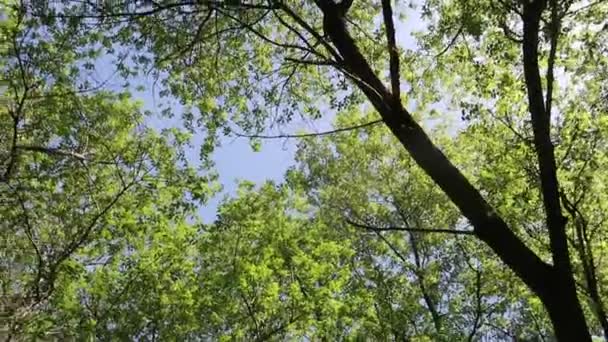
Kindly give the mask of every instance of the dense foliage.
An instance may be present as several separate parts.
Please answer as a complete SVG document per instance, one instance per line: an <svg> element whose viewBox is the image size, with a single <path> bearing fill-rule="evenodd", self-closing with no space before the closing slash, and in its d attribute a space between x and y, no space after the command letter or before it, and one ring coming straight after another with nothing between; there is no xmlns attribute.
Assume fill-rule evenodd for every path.
<svg viewBox="0 0 608 342"><path fill-rule="evenodd" d="M9 340L409 340L413 341L542 340L584 341L608 336L607 304L608 194L608 87L608 2L580 0L454 0L392 3L387 0L248 1L58 2L0 0L0 66L2 93L0 105L0 337ZM295 162L281 182L241 183L235 194L221 202L214 222L204 223L199 211L219 189L212 156L225 136L249 137L257 150L272 129L317 120L334 123L332 132L280 135L298 140ZM410 22L419 22L414 47L402 44ZM159 96L153 112L138 96L147 91Z"/></svg>

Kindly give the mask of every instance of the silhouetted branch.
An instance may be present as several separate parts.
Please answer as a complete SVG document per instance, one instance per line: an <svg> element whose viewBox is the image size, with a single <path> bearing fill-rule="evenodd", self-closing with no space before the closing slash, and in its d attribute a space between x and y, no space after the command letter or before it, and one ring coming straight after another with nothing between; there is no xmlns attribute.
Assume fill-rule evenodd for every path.
<svg viewBox="0 0 608 342"><path fill-rule="evenodd" d="M457 31L452 38L448 44L439 53L435 55L435 58L439 58L440 57L448 51L455 43L458 37L462 32L464 25L465 24L461 24Z"/></svg>
<svg viewBox="0 0 608 342"><path fill-rule="evenodd" d="M557 0L550 0L551 12L551 16L549 33L550 37L550 47L546 77L547 86L545 100L545 107L546 115L550 116L551 112L553 95L554 73L554 67L559 34L560 32L560 19L558 15L558 5Z"/></svg>
<svg viewBox="0 0 608 342"><path fill-rule="evenodd" d="M295 63L302 64L310 65L323 66L335 66L336 62L335 61L327 60L315 60L299 59L290 57L286 57L285 60L288 61Z"/></svg>
<svg viewBox="0 0 608 342"><path fill-rule="evenodd" d="M347 218L346 221L349 224L356 227L376 232L385 231L405 231L410 232L433 233L443 233L459 235L474 235L474 231L469 231L446 229L423 228L415 227L398 227L394 226L384 227L377 227L359 223L353 221Z"/></svg>
<svg viewBox="0 0 608 342"><path fill-rule="evenodd" d="M315 137L329 135L339 133L346 132L371 126L381 123L384 120L379 119L373 121L358 125L327 131L316 133L290 134L270 135L266 135L252 134L252 135L240 133L235 133L236 136L241 137L249 138L270 139L294 138Z"/></svg>
<svg viewBox="0 0 608 342"><path fill-rule="evenodd" d="M178 10L183 7L196 6L204 6L210 9L214 8L216 9L225 8L236 9L259 10L269 10L278 8L275 4L267 5L245 3L241 1L203 1L191 0L165 4L161 5L157 3L154 4L153 8L143 11L114 12L106 10L103 8L98 8L99 14L87 14L85 13L72 15L70 14L57 14L52 16L52 17L63 18L101 19L108 18L132 18L150 16L166 10L174 9ZM51 16L34 13L33 15L40 17L51 17Z"/></svg>
<svg viewBox="0 0 608 342"><path fill-rule="evenodd" d="M56 156L73 158L80 161L84 161L95 162L101 164L114 165L114 162L106 161L96 161L86 155L77 152L55 148L39 146L29 145L17 145L14 147L18 150L21 150L34 152L41 153L53 156Z"/></svg>
<svg viewBox="0 0 608 342"><path fill-rule="evenodd" d="M393 14L391 6L390 0L382 0L382 10L386 31L388 50L389 54L390 72L392 94L395 101L400 101L400 85L399 62L398 48L396 44L394 23L392 18Z"/></svg>

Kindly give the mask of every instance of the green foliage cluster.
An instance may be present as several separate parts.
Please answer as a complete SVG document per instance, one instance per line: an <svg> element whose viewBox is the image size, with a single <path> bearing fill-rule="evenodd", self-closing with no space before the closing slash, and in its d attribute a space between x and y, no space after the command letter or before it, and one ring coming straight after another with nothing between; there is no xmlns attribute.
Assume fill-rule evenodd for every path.
<svg viewBox="0 0 608 342"><path fill-rule="evenodd" d="M3 87L0 115L0 338L11 340L139 340L152 341L245 340L405 340L409 341L550 340L556 337L547 305L478 236L478 231L401 145L393 127L370 123L381 119L363 99L374 97L351 86L366 87L341 61L322 31L323 18L317 1L203 1L199 3L160 1L140 8L101 7L70 0L50 5L0 0L0 71ZM428 0L418 7L427 28L416 34L418 49L400 49L402 100L442 151L482 194L518 238L545 263L552 263L552 244L547 230L540 173L522 66L520 6L517 1ZM608 337L606 316L608 175L604 167L608 162L608 6L601 2L555 1L560 18L558 31L552 30L550 9L544 13L539 62L542 70L553 70L550 138L554 149L573 277L590 334ZM280 183L241 183L236 194L222 201L214 222L204 224L198 211L219 188L211 157L223 136L239 133L257 136L266 128L294 121L332 118L339 132L322 136L306 135L299 139L295 163ZM354 1L346 19L353 39L373 70L389 70L381 1ZM151 122L159 119L131 94L142 75L154 75L159 87L161 118L180 122L176 127L154 130ZM112 78L100 81L96 76L100 68L112 67ZM406 4L396 4L395 12L406 15ZM177 113L170 100L178 100L183 110ZM390 74L378 72L387 84Z"/></svg>

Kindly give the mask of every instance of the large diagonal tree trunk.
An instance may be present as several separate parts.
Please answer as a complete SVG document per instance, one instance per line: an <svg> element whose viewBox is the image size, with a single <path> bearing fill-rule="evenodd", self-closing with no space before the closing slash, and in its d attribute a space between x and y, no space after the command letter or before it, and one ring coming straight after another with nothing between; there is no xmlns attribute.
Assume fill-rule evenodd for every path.
<svg viewBox="0 0 608 342"><path fill-rule="evenodd" d="M339 53L339 65L367 97L381 116L385 123L417 163L447 195L474 227L475 235L487 244L524 282L540 298L548 312L553 324L557 338L561 341L591 341L585 318L578 300L571 269L565 237L565 222L562 217L558 196L556 204L554 196L557 192L557 182L552 146L547 147L548 132L535 133L538 147L550 148L550 152L539 150L539 159L541 167L547 167L542 186L554 260L554 266L544 262L517 237L504 221L485 200L479 192L433 143L394 94L388 91L359 50L346 28L343 17L346 10L344 3L336 4L332 1L317 0L316 3L324 14L324 29ZM533 94L530 104L531 110L538 105L537 94ZM527 68L536 68L538 74L538 66L532 65ZM536 23L536 37L538 34L538 23ZM551 158L553 158L553 168L551 171ZM542 90L540 93L542 106Z"/></svg>

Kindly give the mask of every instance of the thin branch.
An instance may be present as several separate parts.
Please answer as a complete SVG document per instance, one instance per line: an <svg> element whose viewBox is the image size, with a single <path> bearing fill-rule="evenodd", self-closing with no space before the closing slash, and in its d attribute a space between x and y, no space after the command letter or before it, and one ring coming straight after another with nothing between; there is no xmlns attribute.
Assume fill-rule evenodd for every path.
<svg viewBox="0 0 608 342"><path fill-rule="evenodd" d="M287 321L280 324L275 328L270 331L259 336L257 340L255 341L264 341L273 340L273 337L278 334L282 333L293 324L306 315L303 313L301 313L294 317L292 314L289 319Z"/></svg>
<svg viewBox="0 0 608 342"><path fill-rule="evenodd" d="M461 24L457 31L452 38L448 44L444 48L444 49L434 56L434 58L438 58L445 54L456 42L457 38L459 37L463 30L464 26L464 24Z"/></svg>
<svg viewBox="0 0 608 342"><path fill-rule="evenodd" d="M410 231L409 234L409 239L410 245L412 249L415 264L416 268L414 271L418 281L417 282L423 296L423 300L424 300L430 312L436 332L437 334L441 334L441 316L437 309L437 306L427 288L426 283L425 271L423 267L418 246L418 242L415 234ZM406 220L403 222L407 224Z"/></svg>
<svg viewBox="0 0 608 342"><path fill-rule="evenodd" d="M42 153L50 155L63 156L74 158L83 161L85 161L89 159L84 155L76 152L64 150L57 148L44 147L40 146L26 145L16 145L15 148L22 150Z"/></svg>
<svg viewBox="0 0 608 342"><path fill-rule="evenodd" d="M480 270L474 269L476 276L476 292L475 290L476 299L475 317L474 321L473 326L470 332L467 340L470 342L474 341L475 336L481 326L481 319L483 314L482 303L481 283L481 279L482 275Z"/></svg>
<svg viewBox="0 0 608 342"><path fill-rule="evenodd" d="M291 134L269 135L264 135L254 134L250 135L242 133L235 133L236 136L241 137L248 138L271 139L295 138L314 137L329 135L339 133L346 132L367 127L375 125L383 122L382 118L373 121L358 125L327 131L316 133Z"/></svg>
<svg viewBox="0 0 608 342"><path fill-rule="evenodd" d="M0 179L0 181L4 182L8 182L15 164L16 163L17 153L18 128L19 121L19 117L16 113L15 115L11 114L13 122L12 128L13 132L11 142L11 149L9 153L8 159L8 163L4 173Z"/></svg>
<svg viewBox="0 0 608 342"><path fill-rule="evenodd" d="M565 163L571 152L577 140L578 136L581 132L580 126L578 122L577 122L574 127L574 131L570 136L570 142L564 153L563 157L561 159L558 164L559 168L563 168Z"/></svg>
<svg viewBox="0 0 608 342"><path fill-rule="evenodd" d="M562 191L560 194L566 210L572 218L575 227L576 237L579 242L575 243L575 247L579 254L584 274L586 286L580 285L593 304L591 308L600 324L603 330L605 338L608 340L608 321L607 316L601 296L599 292L597 274L597 269L593 255L593 251L591 245L587 232L588 223L583 214L578 207L578 203L572 203L568 198L566 194Z"/></svg>
<svg viewBox="0 0 608 342"><path fill-rule="evenodd" d="M289 57L285 57L285 60L288 61L295 63L308 65L321 66L335 66L337 62L330 60L316 60L300 59Z"/></svg>
<svg viewBox="0 0 608 342"><path fill-rule="evenodd" d="M106 161L96 161L90 158L83 154L72 151L55 148L39 146L29 145L16 145L15 148L21 150L29 151L34 152L41 153L54 156L60 156L73 158L83 162L87 161L90 162L95 162L99 164L114 165L116 162Z"/></svg>
<svg viewBox="0 0 608 342"><path fill-rule="evenodd" d="M406 265L408 264L408 261L406 257L384 236L379 231L375 231L376 235L385 243L402 262Z"/></svg>
<svg viewBox="0 0 608 342"><path fill-rule="evenodd" d="M290 50L299 50L311 53L317 56L318 52L311 50L307 47L295 44L278 42L268 37L261 32L254 28L254 25L257 24L257 21L253 23L247 23L243 21L235 16L220 9L216 9L217 12L220 13L234 21L253 34L262 40L270 44L283 49ZM268 13L268 12L263 15L263 19Z"/></svg>
<svg viewBox="0 0 608 342"><path fill-rule="evenodd" d="M8 180L16 163L17 155L18 127L20 122L23 117L23 112L27 98L32 87L27 81L27 74L21 56L21 45L17 41L16 32L12 38L14 52L17 60L22 83L23 83L23 93L19 96L17 86L14 87L15 95L17 98L17 108L13 111L9 109L9 113L12 119L12 127L13 133L11 141L11 151L10 149L8 164L3 175L0 178L0 182L8 182ZM23 17L20 15L17 24L19 26Z"/></svg>
<svg viewBox="0 0 608 342"><path fill-rule="evenodd" d="M59 256L53 266L53 270L62 262L66 259L77 249L84 243L90 234L93 229L97 224L100 219L109 212L112 208L129 189L135 184L136 180L134 178L133 181L126 186L121 189L107 205L100 211L95 215L89 224L85 228L83 232L80 237L76 240L72 241L63 251Z"/></svg>
<svg viewBox="0 0 608 342"><path fill-rule="evenodd" d="M509 27L506 22L502 22L498 25L500 25L506 37L513 42L514 42L518 44L522 44L523 43L523 39L518 37L516 33L512 30Z"/></svg>
<svg viewBox="0 0 608 342"><path fill-rule="evenodd" d="M279 5L279 8L286 12L294 21L314 37L318 42L322 44L333 57L337 60L341 60L340 54L325 40L321 34L320 34L290 8L281 2Z"/></svg>
<svg viewBox="0 0 608 342"><path fill-rule="evenodd" d="M385 26L386 27L387 45L389 52L390 73L392 93L395 101L400 102L400 85L399 62L399 55L395 37L395 29L392 16L393 16L390 0L382 0L382 8Z"/></svg>
<svg viewBox="0 0 608 342"><path fill-rule="evenodd" d="M548 60L548 64L546 76L547 86L545 100L545 109L546 115L550 116L551 114L552 101L553 97L554 73L554 67L559 34L560 32L560 19L558 15L558 5L557 0L550 0L551 10L550 33L550 50Z"/></svg>
<svg viewBox="0 0 608 342"><path fill-rule="evenodd" d="M259 326L259 324L255 316L255 313L252 308L243 291L240 291L240 294L243 301L246 307L249 318L253 321L256 335L258 337L262 336L261 335L261 330Z"/></svg>
<svg viewBox="0 0 608 342"><path fill-rule="evenodd" d="M160 65L169 60L175 58L173 57L181 56L187 52L193 49L196 44L202 40L201 38L203 30L207 23L214 13L213 9L210 9L205 17L199 25L195 34L195 37L191 40L192 41L182 48L172 52L161 58L155 64Z"/></svg>
<svg viewBox="0 0 608 342"><path fill-rule="evenodd" d="M102 8L99 14L80 14L76 15L64 14L58 14L51 16L38 15L34 11L33 16L44 17L69 18L96 19L115 18L132 18L148 16L156 14L166 10L175 9L179 11L181 7L192 6L198 6L203 5L209 8L213 7L217 9L222 8L253 10L268 10L277 9L276 5L260 5L244 3L240 1L200 1L194 0L192 1L185 1L161 5L157 4L152 9L138 12L137 11L129 12L104 12Z"/></svg>
<svg viewBox="0 0 608 342"><path fill-rule="evenodd" d="M511 11L515 13L521 17L523 16L523 14L521 10L512 4L507 0L498 0L498 1L508 12Z"/></svg>
<svg viewBox="0 0 608 342"><path fill-rule="evenodd" d="M34 240L33 232L33 228L31 225L29 215L23 199L17 191L17 195L23 214L24 223L26 228L25 231L26 235L36 254L37 260L37 269L36 276L33 282L35 290L35 295L36 301L41 301L40 292L40 281L42 278L42 274L44 270L44 260L41 252L37 244Z"/></svg>
<svg viewBox="0 0 608 342"><path fill-rule="evenodd" d="M474 231L467 231L447 229L422 228L416 227L398 227L394 226L384 227L377 227L359 223L353 221L347 218L346 222L351 225L360 228L376 232L389 231L405 231L410 232L433 233L442 233L460 235L474 235Z"/></svg>
<svg viewBox="0 0 608 342"><path fill-rule="evenodd" d="M315 55L322 57L324 55L316 51L316 46L317 46L322 43L319 41L317 41L316 44L311 44L302 33L282 18L280 14L278 14L276 10L273 10L273 12L278 21L285 27L297 36L301 41L307 45L311 52L312 51L313 51Z"/></svg>

